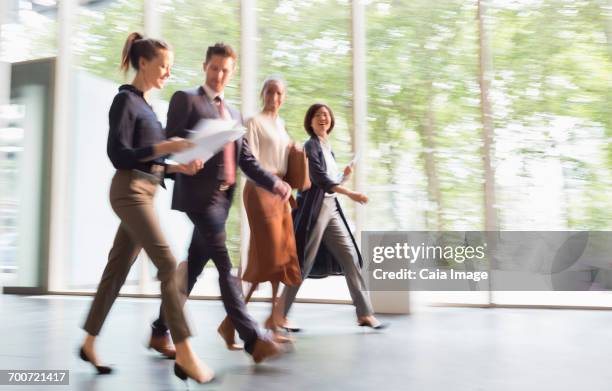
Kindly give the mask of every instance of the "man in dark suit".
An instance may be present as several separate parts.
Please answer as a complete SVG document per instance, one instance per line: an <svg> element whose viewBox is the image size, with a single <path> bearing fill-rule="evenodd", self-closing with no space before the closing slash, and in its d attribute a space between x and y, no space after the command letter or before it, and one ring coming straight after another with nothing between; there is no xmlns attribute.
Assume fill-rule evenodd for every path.
<svg viewBox="0 0 612 391"><path fill-rule="evenodd" d="M224 149L205 162L203 169L193 176L176 175L171 208L185 212L194 225L194 231L188 253L186 295L190 293L208 260L212 259L219 273L219 283L223 302L231 323L223 323L218 330L230 350L242 349L234 340L234 327L245 344L244 348L258 362L280 353L280 346L262 335L256 323L246 311L239 280L231 274L231 263L226 245L225 225L234 191L237 165L251 179L260 186L286 199L290 196L290 186L270 173L262 169L250 151L246 138L241 138L234 142L226 144ZM231 78L236 64L236 52L228 45L218 43L208 48L203 66L206 77L204 85L191 90L178 91L172 96L169 107L166 127L167 137L186 137L189 129L193 129L201 119L229 119L241 121L240 113L224 101L224 89ZM160 317L153 323L150 347L169 357L174 356L174 349L170 340L165 322L160 311Z"/></svg>

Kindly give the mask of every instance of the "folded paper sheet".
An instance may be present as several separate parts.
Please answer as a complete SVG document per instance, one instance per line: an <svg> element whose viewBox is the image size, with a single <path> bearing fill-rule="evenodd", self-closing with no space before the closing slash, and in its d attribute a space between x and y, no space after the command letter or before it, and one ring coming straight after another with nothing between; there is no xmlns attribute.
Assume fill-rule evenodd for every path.
<svg viewBox="0 0 612 391"><path fill-rule="evenodd" d="M215 154L222 150L225 144L236 140L245 134L245 128L237 121L229 120L207 119L202 119L197 125L195 129L189 132L188 139L194 143L194 147L179 153L172 155L170 159L175 162L183 164L187 163L195 159L199 159L205 162Z"/></svg>

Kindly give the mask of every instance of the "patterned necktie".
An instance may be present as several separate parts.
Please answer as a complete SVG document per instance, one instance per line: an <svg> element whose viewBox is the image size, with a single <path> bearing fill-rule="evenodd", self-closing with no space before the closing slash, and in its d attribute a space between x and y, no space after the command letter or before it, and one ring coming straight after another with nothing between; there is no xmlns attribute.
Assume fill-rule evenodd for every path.
<svg viewBox="0 0 612 391"><path fill-rule="evenodd" d="M235 182L236 167L235 166L235 146L233 142L229 142L224 147L224 181L226 185L230 186L234 184ZM213 99L216 103L221 119L228 119L226 115L223 100L218 96Z"/></svg>

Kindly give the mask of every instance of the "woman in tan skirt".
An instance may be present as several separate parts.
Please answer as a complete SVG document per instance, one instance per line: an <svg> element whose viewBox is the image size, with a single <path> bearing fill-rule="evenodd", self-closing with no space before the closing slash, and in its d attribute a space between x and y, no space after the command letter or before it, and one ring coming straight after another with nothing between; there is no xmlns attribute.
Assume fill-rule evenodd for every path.
<svg viewBox="0 0 612 391"><path fill-rule="evenodd" d="M248 179L244 189L243 198L250 228L250 239L247 265L241 279L252 284L245 299L248 302L259 283L270 281L272 285L272 314L275 312L276 299L280 283L291 286L300 284L302 280L296 249L291 213L289 203L257 186ZM282 78L268 77L262 86L261 95L264 110L247 121L247 138L252 152L263 168L281 177L286 175L289 150L292 142L278 113L284 101L286 89ZM274 331L276 327L271 314L264 326ZM283 340L279 335L276 339Z"/></svg>

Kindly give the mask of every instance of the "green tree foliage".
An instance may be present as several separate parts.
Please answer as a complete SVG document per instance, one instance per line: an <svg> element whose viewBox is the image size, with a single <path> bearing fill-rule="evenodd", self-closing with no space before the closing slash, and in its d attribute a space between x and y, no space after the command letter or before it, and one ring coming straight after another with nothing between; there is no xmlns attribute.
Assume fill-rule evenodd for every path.
<svg viewBox="0 0 612 391"><path fill-rule="evenodd" d="M124 83L128 80L119 70L122 48L129 33L134 31L143 32L144 28L143 10L144 4L143 0L116 0L93 8L85 7L79 7L77 12L74 43L75 62L78 66L99 77L119 83Z"/></svg>
<svg viewBox="0 0 612 391"><path fill-rule="evenodd" d="M487 0L486 24L489 30L493 72L491 95L495 140L493 163L496 168L497 210L501 212L500 228L531 228L553 229L572 228L609 229L612 223L611 192L612 138L612 7L609 0ZM477 1L371 0L366 2L368 105L368 148L364 158L367 168L368 192L373 200L368 209L369 229L479 229L483 227L483 178L478 51ZM280 74L288 81L288 98L281 113L293 138L300 143L306 138L302 125L304 111L315 101L325 101L335 110L337 125L332 141L341 164L351 158L351 2L347 0L257 0L258 51L258 77L261 82L269 74ZM174 46L176 57L172 80L160 96L167 101L174 90L200 85L203 79L201 68L206 46L221 40L240 50L240 1L159 0L162 36ZM90 72L118 83L125 80L118 70L119 52L128 31L143 29L143 0L116 0L94 9L80 8L76 40L79 65ZM239 222L236 206L227 225L233 259L237 261ZM227 90L228 99L239 104L239 71Z"/></svg>
<svg viewBox="0 0 612 391"><path fill-rule="evenodd" d="M503 171L498 173L502 179L513 184L500 186L501 203L509 206L505 208L505 224L515 228L546 227L523 210L517 214L513 205L530 203L537 198L547 198L562 215L550 228L609 229L612 219L609 195L612 191L611 155L612 117L610 107L612 100L612 59L608 28L610 12L608 0L592 1L547 0L527 2L493 2L490 15L493 40L493 66L495 70L493 112L497 131L496 140L499 151L496 157L500 166L514 161L514 172ZM553 178L559 176L561 184L547 183L540 172L546 166ZM519 180L509 181L516 174ZM556 168L561 174L553 174Z"/></svg>
<svg viewBox="0 0 612 391"><path fill-rule="evenodd" d="M350 5L349 1L325 0L301 0L297 1L279 0L258 0L259 66L258 74L261 81L268 75L278 74L284 77L288 84L288 97L281 113L285 120L288 132L296 142L302 142L308 138L303 126L304 115L308 107L315 102L324 102L331 107L336 118L336 126L332 134L334 147L339 161L346 161L350 155L350 129L352 113L350 18Z"/></svg>
<svg viewBox="0 0 612 391"><path fill-rule="evenodd" d="M287 99L281 111L281 115L285 120L287 130L296 143L300 144L309 138L303 127L304 116L309 106L319 101L329 105L335 115L335 127L331 134L332 144L338 163L341 167L350 161L352 156L351 139L352 108L351 49L351 6L348 0L258 0L257 22L259 38L258 55L258 77L261 82L268 76L274 74L283 76L288 85ZM345 203L347 214L352 214L352 203Z"/></svg>
<svg viewBox="0 0 612 391"><path fill-rule="evenodd" d="M368 179L372 187L378 186L387 199L380 197L380 203L391 207L387 216L395 216L394 225L385 225L384 216L371 215L373 227L448 229L464 227L478 228L482 223L481 166L479 156L479 114L478 61L475 4L461 1L371 1L367 9L369 128L371 164ZM414 212L415 208L425 213L421 215Z"/></svg>

